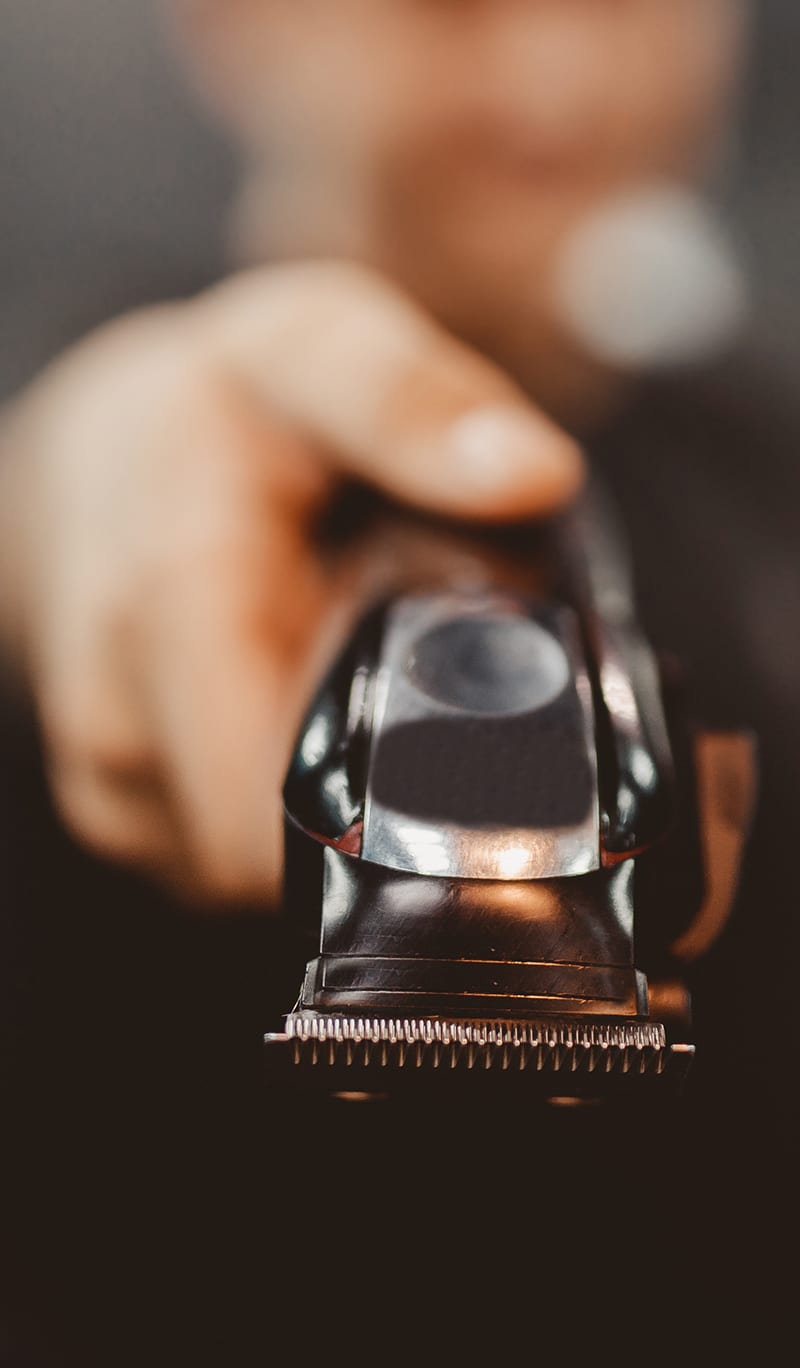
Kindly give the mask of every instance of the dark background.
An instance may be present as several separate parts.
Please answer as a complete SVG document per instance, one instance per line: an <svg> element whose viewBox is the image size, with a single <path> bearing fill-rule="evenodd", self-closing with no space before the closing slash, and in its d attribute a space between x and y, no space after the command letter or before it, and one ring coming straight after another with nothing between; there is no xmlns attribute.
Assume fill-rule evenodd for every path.
<svg viewBox="0 0 800 1368"><path fill-rule="evenodd" d="M234 171L228 148L203 118L186 87L162 33L154 0L0 0L0 395L18 387L54 349L105 314L149 298L190 290L221 269L225 206ZM723 197L751 268L754 339L770 365L794 374L800 293L800 177L797 173L800 103L797 63L800 52L800 8L795 0L755 0L750 64Z"/></svg>

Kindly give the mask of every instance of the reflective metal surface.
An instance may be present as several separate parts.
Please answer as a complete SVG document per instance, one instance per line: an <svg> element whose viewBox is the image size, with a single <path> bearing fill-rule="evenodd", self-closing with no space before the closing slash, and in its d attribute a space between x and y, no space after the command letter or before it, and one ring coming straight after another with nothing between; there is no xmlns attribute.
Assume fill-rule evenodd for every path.
<svg viewBox="0 0 800 1368"><path fill-rule="evenodd" d="M607 750L603 791L603 846L607 856L623 856L644 848L663 835L674 815L674 769L664 710L658 663L639 626L635 609L631 568L613 510L601 490L594 486L569 519L570 531L564 543L564 556L592 645L595 673L599 748Z"/></svg>
<svg viewBox="0 0 800 1368"><path fill-rule="evenodd" d="M602 512L592 502L536 536L536 571L519 532L512 575L490 550L485 573L457 583L435 574L375 606L358 628L318 693L302 728L285 785L285 905L307 947L304 978L284 1031L265 1037L270 1081L358 1096L408 1087L517 1087L544 1099L590 1099L679 1085L691 1060L690 1003L675 952L695 930L705 887L694 739L682 692L668 686L636 620L628 569ZM472 542L471 556L480 563L480 542Z"/></svg>
<svg viewBox="0 0 800 1368"><path fill-rule="evenodd" d="M591 689L575 623L566 608L540 607L509 596L478 593L405 596L389 612L377 669L372 740L364 816L362 858L386 867L426 875L490 879L529 879L586 873L599 866L599 819Z"/></svg>

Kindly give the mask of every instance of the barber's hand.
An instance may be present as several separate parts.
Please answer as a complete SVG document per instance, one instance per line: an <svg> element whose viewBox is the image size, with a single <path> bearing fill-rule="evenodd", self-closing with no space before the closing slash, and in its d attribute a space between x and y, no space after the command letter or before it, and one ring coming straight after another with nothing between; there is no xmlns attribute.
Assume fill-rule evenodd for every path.
<svg viewBox="0 0 800 1368"><path fill-rule="evenodd" d="M535 409L504 374L443 331L387 282L355 267L317 264L269 269L239 276L190 302L147 311L104 328L51 367L7 412L0 438L0 625L26 673L38 707L55 798L74 833L101 853L154 871L199 900L264 902L275 897L281 876L280 789L290 747L340 585L313 540L319 516L345 480L366 481L401 502L453 516L496 520L548 513L572 498L582 479L582 460L571 440Z"/></svg>

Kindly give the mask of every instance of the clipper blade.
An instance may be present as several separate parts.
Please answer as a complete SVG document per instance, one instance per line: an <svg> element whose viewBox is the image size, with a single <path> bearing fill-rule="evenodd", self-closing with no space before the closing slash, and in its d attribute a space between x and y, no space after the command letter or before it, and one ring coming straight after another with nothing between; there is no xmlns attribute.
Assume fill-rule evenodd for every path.
<svg viewBox="0 0 800 1368"><path fill-rule="evenodd" d="M601 1097L653 1088L670 1090L682 1084L695 1051L691 1044L668 1044L663 1024L649 1021L547 1020L353 1016L302 1012L288 1015L284 1032L265 1035L266 1065L270 1079L304 1089L350 1093L387 1093L409 1088L472 1088L486 1086L529 1091L533 1096Z"/></svg>

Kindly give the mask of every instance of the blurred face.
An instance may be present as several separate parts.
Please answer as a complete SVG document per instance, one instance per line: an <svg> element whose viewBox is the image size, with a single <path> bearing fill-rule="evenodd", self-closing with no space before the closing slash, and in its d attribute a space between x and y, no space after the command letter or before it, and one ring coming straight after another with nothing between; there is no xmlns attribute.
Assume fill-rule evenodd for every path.
<svg viewBox="0 0 800 1368"><path fill-rule="evenodd" d="M195 13L195 36L205 57L205 80L239 137L245 153L246 181L238 218L239 239L247 258L343 254L374 264L408 287L447 323L547 390L550 359L567 344L559 336L547 289L558 253L576 223L613 195L644 182L693 178L701 172L719 136L734 72L742 19L738 0L183 0Z"/></svg>

